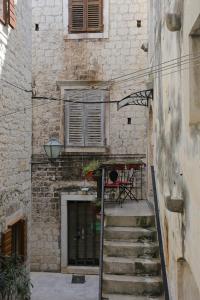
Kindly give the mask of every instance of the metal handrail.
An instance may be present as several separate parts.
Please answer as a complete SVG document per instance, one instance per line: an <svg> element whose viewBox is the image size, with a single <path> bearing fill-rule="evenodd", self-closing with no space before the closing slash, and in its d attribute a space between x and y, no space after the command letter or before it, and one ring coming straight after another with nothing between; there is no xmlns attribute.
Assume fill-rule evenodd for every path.
<svg viewBox="0 0 200 300"><path fill-rule="evenodd" d="M169 293L168 283L167 276L165 260L163 244L162 232L161 227L159 210L157 192L156 186L155 175L154 166L151 166L152 184L153 188L154 200L154 205L156 221L158 237L159 247L160 256L161 262L162 273L164 292L165 300L170 300Z"/></svg>
<svg viewBox="0 0 200 300"><path fill-rule="evenodd" d="M103 278L103 259L104 235L104 190L105 170L106 169L102 168L102 172L101 195L101 226L100 243L100 254L99 271L99 300L102 300L102 296Z"/></svg>

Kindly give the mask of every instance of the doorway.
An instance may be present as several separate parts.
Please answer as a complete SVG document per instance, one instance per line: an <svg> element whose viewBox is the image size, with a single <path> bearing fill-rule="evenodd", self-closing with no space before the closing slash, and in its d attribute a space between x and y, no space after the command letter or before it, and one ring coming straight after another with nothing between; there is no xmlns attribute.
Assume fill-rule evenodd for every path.
<svg viewBox="0 0 200 300"><path fill-rule="evenodd" d="M94 202L86 201L69 201L68 204L68 261L68 265L75 266L98 266L99 262L100 234L100 220L99 213Z"/></svg>

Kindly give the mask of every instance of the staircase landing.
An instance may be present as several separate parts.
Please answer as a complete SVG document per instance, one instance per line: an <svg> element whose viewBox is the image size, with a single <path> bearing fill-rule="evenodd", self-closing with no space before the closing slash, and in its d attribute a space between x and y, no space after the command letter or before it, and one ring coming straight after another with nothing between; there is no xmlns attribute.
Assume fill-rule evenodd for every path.
<svg viewBox="0 0 200 300"><path fill-rule="evenodd" d="M115 216L154 216L154 214L153 210L150 206L149 202L146 200L141 200L137 202L135 201L127 202L123 203L122 207L118 204L107 204L109 205L105 207L105 215L108 216L110 215Z"/></svg>

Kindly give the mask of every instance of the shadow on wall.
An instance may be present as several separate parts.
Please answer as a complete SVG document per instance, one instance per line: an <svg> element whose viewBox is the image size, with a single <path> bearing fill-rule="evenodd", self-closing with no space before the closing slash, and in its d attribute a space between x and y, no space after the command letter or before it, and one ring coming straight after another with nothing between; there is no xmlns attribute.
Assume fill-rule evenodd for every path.
<svg viewBox="0 0 200 300"><path fill-rule="evenodd" d="M196 281L188 263L183 259L182 258L177 261L178 267L178 274L177 272L178 278L178 300L196 300L200 299L200 292L196 283Z"/></svg>

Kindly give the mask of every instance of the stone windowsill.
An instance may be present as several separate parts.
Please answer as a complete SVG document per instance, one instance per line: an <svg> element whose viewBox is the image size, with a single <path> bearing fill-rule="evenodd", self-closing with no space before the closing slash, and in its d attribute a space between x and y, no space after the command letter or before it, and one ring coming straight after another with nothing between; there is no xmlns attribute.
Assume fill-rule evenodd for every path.
<svg viewBox="0 0 200 300"><path fill-rule="evenodd" d="M74 40L91 39L108 39L109 37L108 32L102 32L100 33L74 33L70 34L70 33L64 35L64 40Z"/></svg>
<svg viewBox="0 0 200 300"><path fill-rule="evenodd" d="M109 150L109 148L107 147L66 147L63 154L68 153L107 153Z"/></svg>

